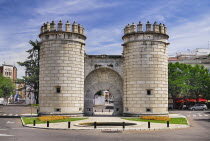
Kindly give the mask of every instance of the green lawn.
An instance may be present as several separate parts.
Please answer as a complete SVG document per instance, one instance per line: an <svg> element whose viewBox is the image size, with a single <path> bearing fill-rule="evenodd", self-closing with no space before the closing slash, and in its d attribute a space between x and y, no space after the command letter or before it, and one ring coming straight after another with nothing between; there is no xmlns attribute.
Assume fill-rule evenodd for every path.
<svg viewBox="0 0 210 141"><path fill-rule="evenodd" d="M122 118L122 119L135 121L144 122L159 123L166 123L167 121L153 120L149 120L137 118ZM187 120L184 118L171 118L169 122L171 124L183 124L188 125Z"/></svg>
<svg viewBox="0 0 210 141"><path fill-rule="evenodd" d="M26 126L28 124L33 124L34 119L36 122L36 124L47 123L46 121L41 121L37 118L27 117L22 117L23 120ZM89 118L69 118L69 119L55 120L49 122L51 123L66 122L70 121L74 121L87 119Z"/></svg>

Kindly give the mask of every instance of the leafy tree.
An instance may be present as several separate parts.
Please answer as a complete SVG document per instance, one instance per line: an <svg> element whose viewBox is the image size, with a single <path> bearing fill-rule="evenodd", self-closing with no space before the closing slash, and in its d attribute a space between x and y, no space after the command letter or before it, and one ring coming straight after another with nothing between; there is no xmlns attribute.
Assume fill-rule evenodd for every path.
<svg viewBox="0 0 210 141"><path fill-rule="evenodd" d="M3 77L0 73L0 97L9 97L10 95L14 95L15 93L15 86L10 78L6 77Z"/></svg>
<svg viewBox="0 0 210 141"><path fill-rule="evenodd" d="M201 95L207 98L208 96L209 98L210 82L210 74L206 68L203 67L205 66L200 65L196 65L194 66L176 62L177 63L169 63L168 65L169 83L169 95L171 95L173 99L177 98L178 96L194 98L198 99Z"/></svg>
<svg viewBox="0 0 210 141"><path fill-rule="evenodd" d="M26 76L23 76L23 78L16 81L16 83L20 83L24 82L26 84L27 90L30 94L30 92L34 93L37 105L39 102L38 103L39 95L39 63L40 55L39 57L40 51L40 42L36 41L32 41L30 40L29 42L32 47L30 50L26 51L30 55L27 58L27 60L23 62L17 62L20 66L24 66L26 69Z"/></svg>
<svg viewBox="0 0 210 141"><path fill-rule="evenodd" d="M189 91L189 92L191 96L192 97L197 99L201 96L204 96L205 97L209 95L209 91L210 85L209 87L210 79L210 74L208 70L203 66L199 65L195 65L195 66L190 68L189 74L190 76L188 80L189 84L188 82L189 88L188 87Z"/></svg>
<svg viewBox="0 0 210 141"><path fill-rule="evenodd" d="M181 64L177 62L175 64L171 63L168 64L168 88L169 94L172 98L174 102L172 103L175 103L175 99L180 96L182 96L186 94L185 92L187 91L187 86L185 85L186 79L189 77L184 73L188 70L186 70L187 66L186 64Z"/></svg>

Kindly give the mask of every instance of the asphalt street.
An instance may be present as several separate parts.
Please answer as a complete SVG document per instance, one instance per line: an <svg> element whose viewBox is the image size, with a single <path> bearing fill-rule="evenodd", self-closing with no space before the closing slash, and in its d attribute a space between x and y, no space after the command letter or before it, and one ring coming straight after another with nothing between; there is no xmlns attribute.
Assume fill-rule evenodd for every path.
<svg viewBox="0 0 210 141"><path fill-rule="evenodd" d="M180 113L186 116L191 124L191 128L180 129L168 130L146 131L110 131L88 130L89 131L83 130L55 130L41 129L27 128L22 126L19 118L6 118L0 117L0 141L108 141L142 141L183 141L209 141L210 137L209 133L210 125L210 111L169 111L172 113ZM14 114L19 114L16 112L23 112L28 110L30 111L29 107L22 107L22 111L20 107L19 111L14 109L9 111L3 111L6 112L11 112ZM8 108L7 106L2 108Z"/></svg>

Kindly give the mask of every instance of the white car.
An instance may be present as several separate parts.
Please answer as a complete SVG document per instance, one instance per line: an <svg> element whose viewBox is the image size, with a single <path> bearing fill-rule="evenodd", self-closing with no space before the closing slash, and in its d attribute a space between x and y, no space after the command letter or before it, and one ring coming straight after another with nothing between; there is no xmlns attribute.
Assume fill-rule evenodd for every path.
<svg viewBox="0 0 210 141"><path fill-rule="evenodd" d="M189 109L192 110L207 110L208 109L206 105L204 104L195 104L195 105L190 107Z"/></svg>

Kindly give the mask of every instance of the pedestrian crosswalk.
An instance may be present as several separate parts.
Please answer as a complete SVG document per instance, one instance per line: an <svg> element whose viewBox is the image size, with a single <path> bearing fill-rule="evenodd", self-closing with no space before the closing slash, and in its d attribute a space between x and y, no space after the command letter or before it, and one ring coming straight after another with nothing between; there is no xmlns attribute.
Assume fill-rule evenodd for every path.
<svg viewBox="0 0 210 141"><path fill-rule="evenodd" d="M206 117L210 117L210 115L204 114L193 114L189 115L185 115L185 116L193 118Z"/></svg>
<svg viewBox="0 0 210 141"><path fill-rule="evenodd" d="M19 114L1 114L0 112L0 117L19 117L21 115Z"/></svg>

